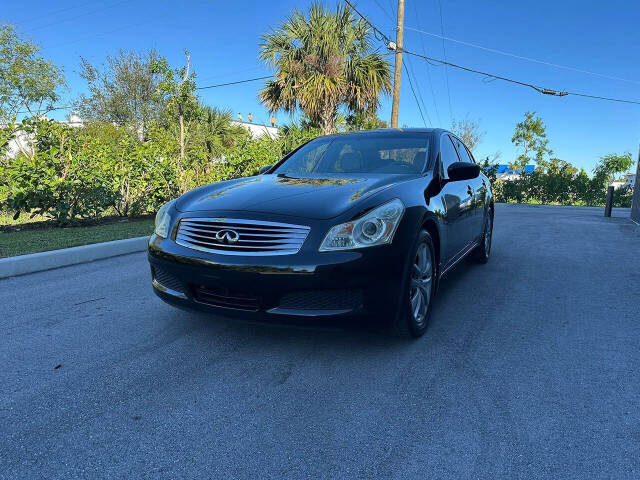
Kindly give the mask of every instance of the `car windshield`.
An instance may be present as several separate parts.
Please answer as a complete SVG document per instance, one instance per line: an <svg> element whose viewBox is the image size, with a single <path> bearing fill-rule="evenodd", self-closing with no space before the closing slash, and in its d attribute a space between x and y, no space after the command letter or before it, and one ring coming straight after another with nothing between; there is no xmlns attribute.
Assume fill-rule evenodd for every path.
<svg viewBox="0 0 640 480"><path fill-rule="evenodd" d="M387 135L362 136L350 135L315 139L304 145L293 154L272 173L279 174L349 174L375 173L396 174L419 174L423 172L428 158L428 139L425 135L415 136L391 134Z"/></svg>

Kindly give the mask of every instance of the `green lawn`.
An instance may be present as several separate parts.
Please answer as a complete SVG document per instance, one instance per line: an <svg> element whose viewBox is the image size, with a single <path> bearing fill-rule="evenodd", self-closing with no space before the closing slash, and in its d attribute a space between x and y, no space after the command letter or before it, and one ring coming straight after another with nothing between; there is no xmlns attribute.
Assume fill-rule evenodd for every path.
<svg viewBox="0 0 640 480"><path fill-rule="evenodd" d="M155 221L151 218L136 220L127 220L93 226L53 227L31 229L27 226L19 231L0 232L0 258L58 249L101 242L150 235L153 231Z"/></svg>
<svg viewBox="0 0 640 480"><path fill-rule="evenodd" d="M13 218L14 214L9 212L0 211L0 226L9 226L26 224L31 223L47 221L47 218L39 215L35 215L32 217L28 214L24 213L20 214L18 218L14 220Z"/></svg>

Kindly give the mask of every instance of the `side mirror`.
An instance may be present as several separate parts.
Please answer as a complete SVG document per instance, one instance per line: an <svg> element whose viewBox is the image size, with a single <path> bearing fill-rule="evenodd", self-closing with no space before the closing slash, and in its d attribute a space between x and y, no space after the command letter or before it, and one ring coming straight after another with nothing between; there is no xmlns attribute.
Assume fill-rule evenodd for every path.
<svg viewBox="0 0 640 480"><path fill-rule="evenodd" d="M455 162L448 167L447 172L450 181L457 181L468 180L473 179L478 177L480 173L480 167L474 163L466 162Z"/></svg>
<svg viewBox="0 0 640 480"><path fill-rule="evenodd" d="M272 165L268 165L259 169L259 175L264 174L268 171L274 166Z"/></svg>

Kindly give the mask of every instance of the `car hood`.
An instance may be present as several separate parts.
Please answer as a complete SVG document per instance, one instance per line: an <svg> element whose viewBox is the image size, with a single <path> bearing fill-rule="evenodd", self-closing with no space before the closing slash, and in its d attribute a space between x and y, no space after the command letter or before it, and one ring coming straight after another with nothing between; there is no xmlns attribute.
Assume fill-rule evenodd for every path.
<svg viewBox="0 0 640 480"><path fill-rule="evenodd" d="M333 174L294 176L279 176L270 174L226 181L201 187L180 197L175 206L181 212L219 211L248 211L296 216L318 219L325 219L335 217L355 205L355 203L395 184L416 178L416 175L362 174L339 175Z"/></svg>

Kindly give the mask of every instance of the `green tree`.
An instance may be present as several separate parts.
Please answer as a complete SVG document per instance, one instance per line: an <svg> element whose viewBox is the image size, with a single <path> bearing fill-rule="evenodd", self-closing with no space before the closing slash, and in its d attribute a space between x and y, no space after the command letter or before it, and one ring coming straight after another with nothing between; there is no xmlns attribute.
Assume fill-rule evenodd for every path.
<svg viewBox="0 0 640 480"><path fill-rule="evenodd" d="M276 29L263 36L259 56L270 67L276 69L275 80L268 81L260 93L260 100L273 112L281 109L291 113L300 108L313 124L319 127L322 134L334 133L336 119L339 109L343 106L351 112L371 112L378 109L380 94L390 93L391 81L389 64L381 54L371 51L371 32L365 21L356 18L349 7L338 6L334 14L318 3L313 3L306 15L297 10Z"/></svg>
<svg viewBox="0 0 640 480"><path fill-rule="evenodd" d="M547 165L546 171L538 170L534 172L536 182L538 185L536 198L540 199L541 203L554 204L571 204L574 199L573 183L575 178L578 173L578 169L568 162L557 158L551 158Z"/></svg>
<svg viewBox="0 0 640 480"><path fill-rule="evenodd" d="M373 111L371 112L353 112L345 117L345 124L344 126L346 131L357 131L384 128L388 128L388 122L377 117L377 112Z"/></svg>
<svg viewBox="0 0 640 480"><path fill-rule="evenodd" d="M546 168L545 155L550 155L554 152L548 148L549 141L546 135L546 128L540 117L536 117L534 112L526 111L524 121L517 123L515 131L511 141L514 145L522 150L515 161L510 165L512 169L522 169L528 164L535 161L540 168Z"/></svg>
<svg viewBox="0 0 640 480"><path fill-rule="evenodd" d="M623 154L613 154L615 153L608 154L600 158L594 169L594 175L599 176L599 175L605 177L607 182L611 182L616 180L619 174L627 172L634 164L631 153L628 152Z"/></svg>
<svg viewBox="0 0 640 480"><path fill-rule="evenodd" d="M484 173L489 179L492 185L496 182L497 174L498 167L497 160L500 155L499 153L496 153L493 158L487 156L479 161L478 164Z"/></svg>
<svg viewBox="0 0 640 480"><path fill-rule="evenodd" d="M478 120L474 120L467 117L462 120L457 121L453 118L452 123L451 131L460 138L467 147L473 152L478 144L482 141L485 133L480 130L480 124Z"/></svg>
<svg viewBox="0 0 640 480"><path fill-rule="evenodd" d="M184 159L185 155L185 122L190 120L198 116L200 112L197 97L195 94L195 72L190 70L190 55L185 49L186 65L177 69L171 68L165 58L160 58L154 62L151 69L152 73L161 75L161 79L158 84L157 93L158 97L166 106L168 116L177 118L179 125L179 131L180 161L178 164L178 170L181 170L181 163Z"/></svg>
<svg viewBox="0 0 640 480"><path fill-rule="evenodd" d="M320 133L317 128L301 122L301 124L291 123L293 124L283 125L280 129L280 152L282 156L286 155L301 145L317 137Z"/></svg>
<svg viewBox="0 0 640 480"><path fill-rule="evenodd" d="M606 189L609 184L616 179L619 174L627 171L634 164L630 153L626 153L621 155L615 154L608 154L600 158L593 170L593 177L590 179L588 188L585 195L588 204L595 205L601 205L605 203Z"/></svg>
<svg viewBox="0 0 640 480"><path fill-rule="evenodd" d="M226 110L208 106L202 104L199 122L201 128L202 136L209 158L213 159L218 157L223 153L224 149L230 148L237 145L245 139L248 134L246 130L241 126L232 124L233 118L231 110Z"/></svg>
<svg viewBox="0 0 640 480"><path fill-rule="evenodd" d="M23 38L18 34L12 25L0 25L0 126L0 158L9 141L13 136L18 128L16 120L21 115L37 118L51 109L60 97L59 91L64 84L63 70L50 61L45 60L40 53L38 46Z"/></svg>
<svg viewBox="0 0 640 480"><path fill-rule="evenodd" d="M152 70L159 57L153 49L144 54L128 51L120 50L116 56L107 56L105 64L101 66L95 66L82 57L80 75L87 83L90 95L82 95L76 104L84 119L113 123L119 126L132 125L142 140L146 137L152 121L159 118L164 106L157 94L160 77Z"/></svg>

